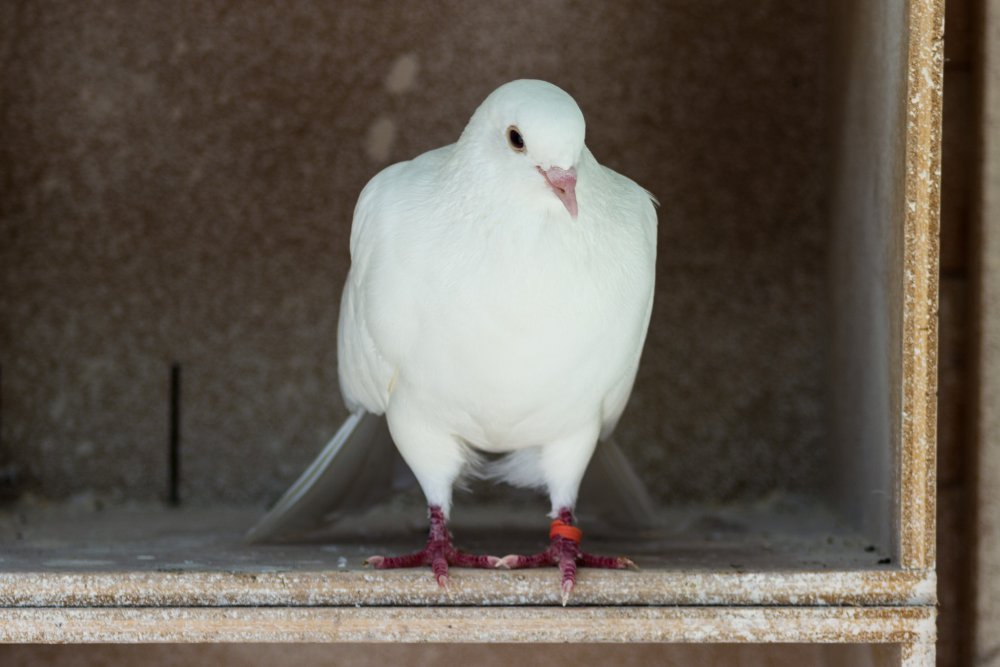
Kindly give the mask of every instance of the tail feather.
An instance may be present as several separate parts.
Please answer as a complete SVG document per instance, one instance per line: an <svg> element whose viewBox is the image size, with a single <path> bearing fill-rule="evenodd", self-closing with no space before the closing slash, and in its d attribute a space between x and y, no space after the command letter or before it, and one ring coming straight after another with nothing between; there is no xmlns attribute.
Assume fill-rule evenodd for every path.
<svg viewBox="0 0 1000 667"><path fill-rule="evenodd" d="M394 491L394 477L399 473L395 459L399 459L384 417L361 411L349 417L309 467L257 524L250 529L244 539L249 543L275 541L314 526L319 518L338 513L364 509L388 497Z"/></svg>
<svg viewBox="0 0 1000 667"><path fill-rule="evenodd" d="M579 496L592 511L622 528L647 528L657 524L656 505L643 483L613 438L599 442L581 485Z"/></svg>

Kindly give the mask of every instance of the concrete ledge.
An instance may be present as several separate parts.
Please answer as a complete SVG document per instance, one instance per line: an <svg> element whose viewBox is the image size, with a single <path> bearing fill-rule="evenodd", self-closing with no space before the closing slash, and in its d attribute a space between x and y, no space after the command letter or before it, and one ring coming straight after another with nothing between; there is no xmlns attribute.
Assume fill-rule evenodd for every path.
<svg viewBox="0 0 1000 667"><path fill-rule="evenodd" d="M925 644L934 640L934 608L925 607L810 608L788 607L718 608L714 607L618 608L465 608L254 608L24 609L0 609L0 641L9 642L423 642L823 642Z"/></svg>

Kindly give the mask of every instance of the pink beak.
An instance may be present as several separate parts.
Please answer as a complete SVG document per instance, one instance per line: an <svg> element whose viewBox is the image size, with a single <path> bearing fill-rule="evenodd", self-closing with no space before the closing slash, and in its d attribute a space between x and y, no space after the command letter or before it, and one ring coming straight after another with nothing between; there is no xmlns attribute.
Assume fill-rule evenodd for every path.
<svg viewBox="0 0 1000 667"><path fill-rule="evenodd" d="M573 219L577 218L578 209L575 191L577 176L575 169L571 168L567 170L554 166L546 171L542 170L539 166L539 171L544 177L548 185L562 202Z"/></svg>

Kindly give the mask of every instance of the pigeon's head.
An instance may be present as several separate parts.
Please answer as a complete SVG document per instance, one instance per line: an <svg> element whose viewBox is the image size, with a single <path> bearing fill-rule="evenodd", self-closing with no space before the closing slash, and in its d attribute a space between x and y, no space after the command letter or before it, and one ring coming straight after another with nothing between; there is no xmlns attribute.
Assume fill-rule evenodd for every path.
<svg viewBox="0 0 1000 667"><path fill-rule="evenodd" d="M555 85L539 80L516 80L501 86L488 96L472 117L461 141L475 143L482 157L497 167L494 175L499 174L509 197L521 204L536 200L539 205L563 208L575 219L578 211L576 195L577 165L584 150L585 124L583 115L573 98Z"/></svg>

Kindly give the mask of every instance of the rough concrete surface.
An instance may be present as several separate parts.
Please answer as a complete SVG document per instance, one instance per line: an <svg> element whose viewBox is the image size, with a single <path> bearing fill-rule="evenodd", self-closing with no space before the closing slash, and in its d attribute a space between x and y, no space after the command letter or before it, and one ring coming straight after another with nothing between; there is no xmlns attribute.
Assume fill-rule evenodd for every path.
<svg viewBox="0 0 1000 667"><path fill-rule="evenodd" d="M295 478L344 416L336 384L335 332L339 291L348 266L347 239L353 205L363 183L385 165L454 140L478 102L499 83L522 76L551 79L575 95L588 118L588 143L598 158L653 191L662 202L657 297L649 339L632 403L618 435L654 494L666 501L755 499L777 487L800 492L818 484L829 455L824 440L826 89L826 3L675 0L670 2L528 3L401 2L396 4L238 2L170 4L125 0L95 4L46 2L10 3L0 9L0 100L0 347L4 413L0 462L16 474L17 487L64 498L90 489L113 498L153 499L164 493L168 363L183 364L182 496L193 501L270 502Z"/></svg>
<svg viewBox="0 0 1000 667"><path fill-rule="evenodd" d="M1000 665L1000 637L997 632L1000 622L1000 505L996 487L1000 479L1000 337L1000 113L1000 1L988 0L984 5L982 42L983 46L982 93L983 133L978 243L978 267L979 273L977 302L978 334L979 394L977 398L975 426L979 450L977 460L977 542L975 586L975 666L994 667Z"/></svg>

